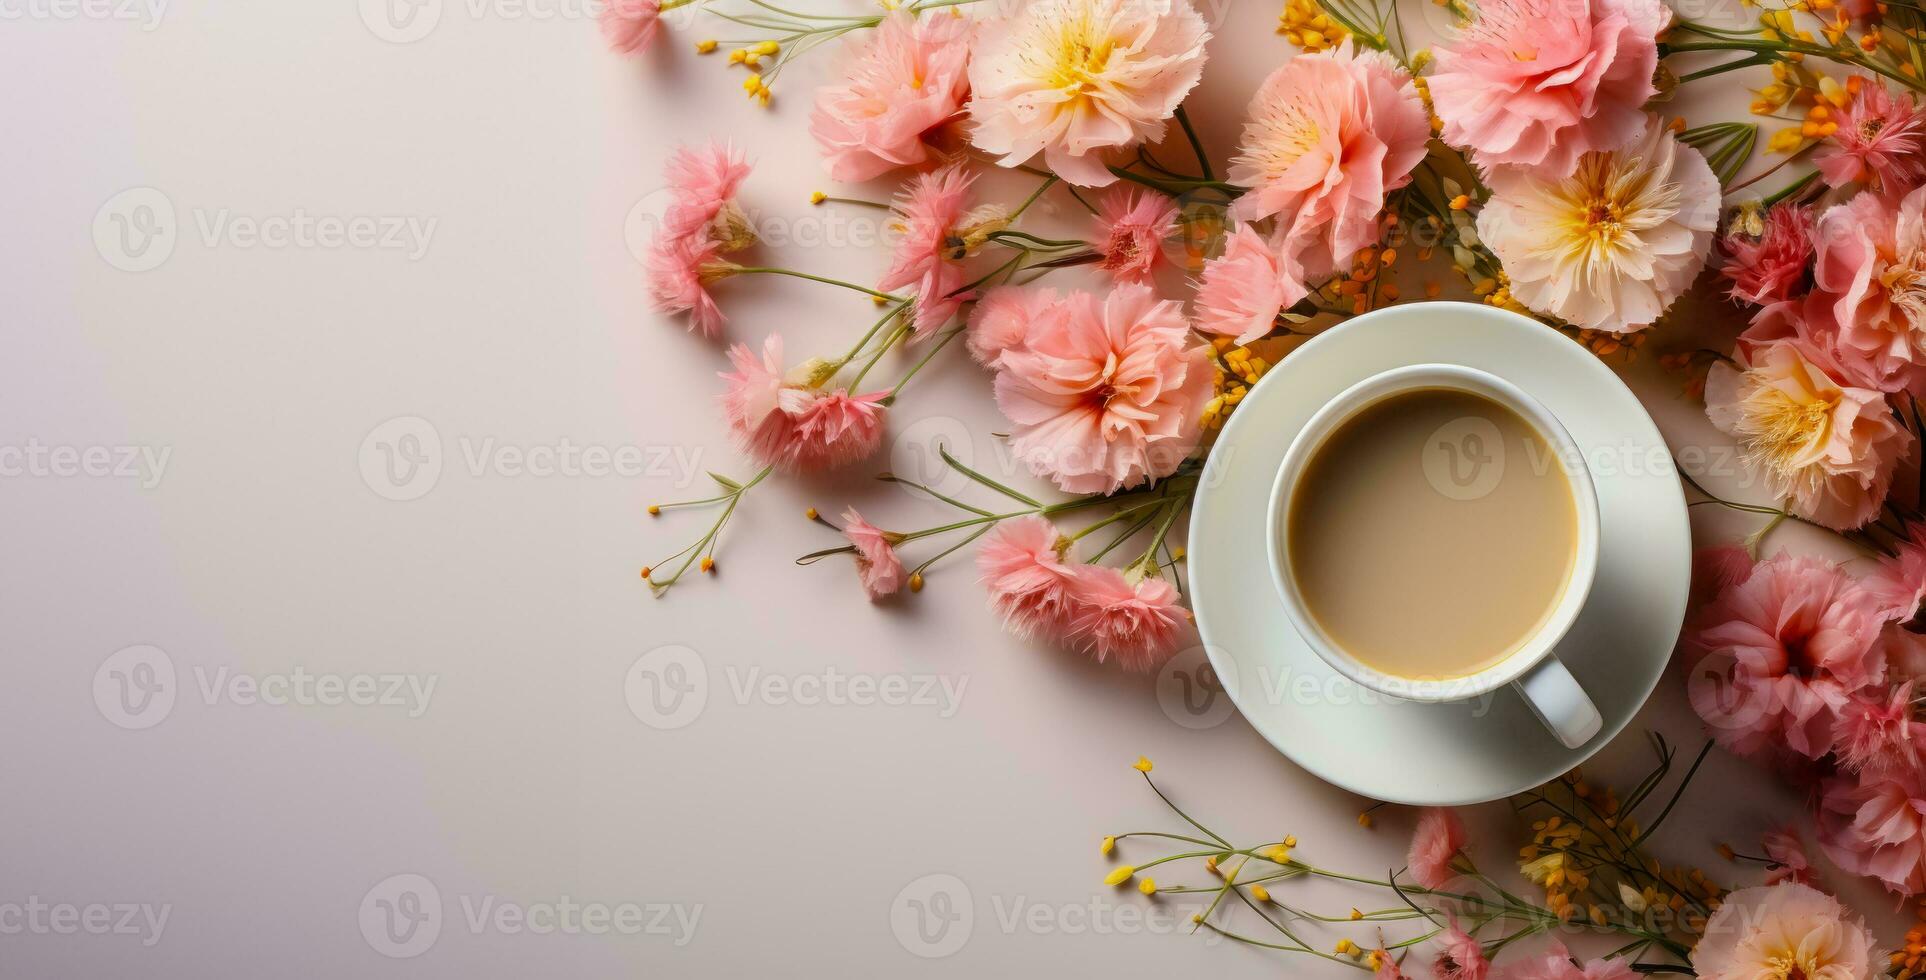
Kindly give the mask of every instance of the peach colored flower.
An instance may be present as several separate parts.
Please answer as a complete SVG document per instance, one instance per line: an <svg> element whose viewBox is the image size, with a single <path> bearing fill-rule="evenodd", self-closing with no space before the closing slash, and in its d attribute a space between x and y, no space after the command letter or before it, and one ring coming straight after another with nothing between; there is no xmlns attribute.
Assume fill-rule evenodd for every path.
<svg viewBox="0 0 1926 980"><path fill-rule="evenodd" d="M1876 516L1892 482L1896 463L1912 451L1913 435L1896 420L1883 395L1869 389L1843 386L1811 359L1809 349L1797 341L1777 341L1738 351L1738 369L1720 362L1709 370L1705 392L1708 416L1717 428L1738 440L1748 465L1758 471L1774 496L1790 497L1794 513L1840 531L1861 526Z"/></svg>
<svg viewBox="0 0 1926 980"><path fill-rule="evenodd" d="M1421 811L1407 857L1409 870L1415 880L1425 889L1436 890L1444 887L1459 874L1452 866L1467 842L1468 837L1464 824L1453 809L1439 807L1430 807Z"/></svg>
<svg viewBox="0 0 1926 980"><path fill-rule="evenodd" d="M1548 177L1549 169L1506 168L1486 174L1493 194L1477 218L1476 233L1500 259L1511 280L1511 294L1535 312L1559 317L1577 326L1619 333L1644 329L1692 284L1706 264L1719 218L1721 187L1702 155L1654 122L1641 139L1618 149L1584 154L1566 177Z"/></svg>
<svg viewBox="0 0 1926 980"><path fill-rule="evenodd" d="M998 406L1014 424L1011 445L1016 458L1069 493L1108 493L1172 474L1199 442L1201 412L1212 391L1212 375L1204 346L1188 346L1189 324L1177 302L1157 299L1150 287L1123 283L1101 302L1080 290L1067 296L1064 329L1030 337L1022 348L1003 351L994 385Z"/></svg>
<svg viewBox="0 0 1926 980"><path fill-rule="evenodd" d="M659 28L660 0L605 0L598 17L600 29L611 50L620 54L634 54L646 47L653 39Z"/></svg>
<svg viewBox="0 0 1926 980"><path fill-rule="evenodd" d="M1862 922L1835 899L1805 884L1785 883L1737 890L1728 895L1709 919L1690 960L1699 980L1756 980L1775 977L1802 977L1811 980L1863 980L1874 973L1874 937Z"/></svg>
<svg viewBox="0 0 1926 980"><path fill-rule="evenodd" d="M1815 341L1827 347L1859 385L1889 392L1926 386L1926 216L1926 189L1915 189L1894 205L1875 195L1863 193L1822 213L1815 225L1814 287L1804 305L1805 329Z"/></svg>
<svg viewBox="0 0 1926 980"><path fill-rule="evenodd" d="M1189 618L1175 587L1161 578L1146 577L1136 580L1115 567L1100 565L1078 565L1072 592L1075 607L1067 639L1089 651L1100 663L1113 658L1126 669L1141 672L1157 668L1173 654L1184 635Z"/></svg>
<svg viewBox="0 0 1926 980"><path fill-rule="evenodd" d="M1796 831L1789 829L1767 832L1761 837L1761 847L1771 863L1767 866L1766 885L1790 882L1811 886L1815 879L1807 854Z"/></svg>
<svg viewBox="0 0 1926 980"><path fill-rule="evenodd" d="M1031 335L1047 336L1067 329L1068 308L1055 290L1047 287L999 286L988 291L975 303L969 318L965 342L973 357L985 366L993 366L1005 350L1022 347Z"/></svg>
<svg viewBox="0 0 1926 980"><path fill-rule="evenodd" d="M1881 557L1877 568L1862 580L1862 584L1874 600L1876 612L1890 621L1900 623L1912 621L1926 602L1926 525L1916 524L1907 525L1907 537L1895 544L1896 554L1890 557Z"/></svg>
<svg viewBox="0 0 1926 980"><path fill-rule="evenodd" d="M970 210L973 177L958 163L912 178L894 204L890 228L900 236L889 267L877 287L886 292L910 287L914 294L915 337L924 337L946 324L968 297L960 292L967 280L960 263L1005 223L999 209Z"/></svg>
<svg viewBox="0 0 1926 980"><path fill-rule="evenodd" d="M1719 272L1731 282L1729 293L1733 299L1760 305L1783 302L1803 293L1808 266L1813 254L1813 218L1811 210L1787 201L1773 206L1762 215L1755 235L1735 222L1722 241L1726 260Z"/></svg>
<svg viewBox="0 0 1926 980"><path fill-rule="evenodd" d="M892 546L901 541L901 536L875 527L864 520L854 508L848 508L841 514L845 522L844 533L855 549L854 556L860 583L871 600L883 598L899 591L905 580L904 569Z"/></svg>
<svg viewBox="0 0 1926 980"><path fill-rule="evenodd" d="M1856 182L1870 185L1889 197L1908 193L1926 180L1926 109L1910 94L1896 98L1881 82L1863 77L1860 89L1834 117L1837 126L1814 161L1827 184L1835 188Z"/></svg>
<svg viewBox="0 0 1926 980"><path fill-rule="evenodd" d="M1508 964L1496 973L1503 980L1637 980L1640 975L1620 959L1594 959L1582 965L1575 964L1570 953L1561 941L1553 940L1545 951Z"/></svg>
<svg viewBox="0 0 1926 980"><path fill-rule="evenodd" d="M1810 557L1794 557L1783 553L1759 564L1748 578L1723 592L1701 617L1705 624L1691 643L1696 655L1688 665L1690 702L1722 746L1746 756L1782 746L1807 759L1819 759L1831 748L1833 721L1852 693L1882 680L1885 668L1878 643L1881 621L1873 614L1868 597L1837 564Z"/></svg>
<svg viewBox="0 0 1926 980"><path fill-rule="evenodd" d="M897 168L921 165L934 158L932 143L961 113L969 92L967 69L972 22L952 10L920 16L901 8L887 15L873 31L863 33L847 43L836 82L819 89L809 128L824 156L830 177L839 181L865 181Z"/></svg>
<svg viewBox="0 0 1926 980"><path fill-rule="evenodd" d="M1268 77L1250 103L1238 153L1231 163L1227 179L1250 190L1231 204L1229 215L1238 222L1276 217L1283 254L1314 278L1348 266L1355 252L1378 237L1376 223L1387 193L1408 184L1411 171L1425 155L1430 133L1428 117L1410 77L1383 52L1356 53L1348 39L1339 48L1292 58Z"/></svg>
<svg viewBox="0 0 1926 980"><path fill-rule="evenodd" d="M1853 874L1877 878L1891 892L1912 896L1926 889L1926 794L1921 791L1919 772L1908 772L1893 776L1867 777L1844 776L1826 780L1821 791L1818 836L1822 850L1837 866Z"/></svg>
<svg viewBox="0 0 1926 980"><path fill-rule="evenodd" d="M712 338L720 333L725 320L708 287L713 283L733 273L737 266L721 258L717 245L698 236L657 240L648 249L645 259L646 278L653 308L665 314L690 314L690 330Z"/></svg>
<svg viewBox="0 0 1926 980"><path fill-rule="evenodd" d="M1657 66L1656 38L1671 16L1660 0L1488 0L1477 5L1477 17L1455 40L1436 49L1436 68L1427 82L1446 143L1467 150L1480 168L1513 166L1529 168L1542 179L1556 179L1572 173L1583 153L1616 149L1631 141L1645 124L1642 107L1656 92L1652 77Z"/></svg>
<svg viewBox="0 0 1926 980"><path fill-rule="evenodd" d="M1278 246L1245 224L1233 230L1221 255L1206 262L1195 298L1197 328L1203 332L1234 337L1237 344L1244 345L1268 335L1274 329L1279 313L1308 295L1294 261L1281 253Z"/></svg>
<svg viewBox="0 0 1926 980"><path fill-rule="evenodd" d="M1109 152L1163 139L1168 119L1201 77L1209 31L1189 0L1030 0L1011 15L982 24L970 66L972 143L1011 168L1042 154L1045 167L1072 184L1103 187L1117 180L1105 163Z"/></svg>
<svg viewBox="0 0 1926 980"><path fill-rule="evenodd" d="M1485 980L1491 970L1491 964L1484 955L1481 944L1473 937L1460 928L1454 918L1439 940L1440 948L1434 963L1434 980Z"/></svg>
<svg viewBox="0 0 1926 980"><path fill-rule="evenodd" d="M727 384L722 400L725 419L740 450L755 460L784 472L813 472L845 465L871 456L880 446L887 390L852 397L844 388L828 393L811 383L813 367L798 368L798 379L784 374L782 337L773 334L766 339L760 358L744 344L733 345L728 354L737 371L719 374Z"/></svg>
<svg viewBox="0 0 1926 980"><path fill-rule="evenodd" d="M1920 771L1919 744L1926 739L1926 726L1914 720L1911 681L1905 681L1889 689L1871 689L1855 694L1837 714L1833 730L1834 752L1842 769L1874 776Z"/></svg>
<svg viewBox="0 0 1926 980"><path fill-rule="evenodd" d="M1076 606L1074 593L1076 568L1064 562L1070 544L1047 519L1035 514L1002 522L988 534L978 553L978 566L993 609L1011 632L1026 639L1040 634L1052 642L1063 642Z"/></svg>
<svg viewBox="0 0 1926 980"><path fill-rule="evenodd" d="M1103 257L1099 267L1118 282L1148 283L1156 269L1164 260L1163 244L1176 230L1179 210L1175 202L1165 195L1135 185L1110 191L1098 202L1096 251Z"/></svg>

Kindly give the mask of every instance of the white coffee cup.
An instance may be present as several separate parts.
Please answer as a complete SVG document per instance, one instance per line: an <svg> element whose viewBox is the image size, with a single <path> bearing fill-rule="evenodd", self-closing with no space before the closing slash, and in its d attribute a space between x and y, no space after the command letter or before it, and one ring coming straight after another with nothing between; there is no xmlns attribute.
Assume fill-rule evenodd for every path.
<svg viewBox="0 0 1926 980"><path fill-rule="evenodd" d="M1287 451L1271 492L1268 527L1272 576L1287 613L1309 647L1332 668L1359 685L1394 698L1424 702L1460 701L1484 696L1505 685L1513 685L1548 729L1567 747L1578 748L1597 734L1603 721L1592 701L1554 652L1585 604L1598 564L1600 518L1596 492L1581 450L1557 418L1541 403L1511 383L1481 370L1451 364L1422 364L1393 369L1365 379L1339 394L1311 417ZM1576 517L1576 554L1565 589L1537 632L1504 659L1473 675L1443 679L1410 678L1384 673L1356 659L1331 640L1308 610L1291 566L1288 514L1304 472L1319 448L1342 424L1367 407L1406 391L1440 389L1463 391L1504 405L1524 419L1543 437L1569 481Z"/></svg>

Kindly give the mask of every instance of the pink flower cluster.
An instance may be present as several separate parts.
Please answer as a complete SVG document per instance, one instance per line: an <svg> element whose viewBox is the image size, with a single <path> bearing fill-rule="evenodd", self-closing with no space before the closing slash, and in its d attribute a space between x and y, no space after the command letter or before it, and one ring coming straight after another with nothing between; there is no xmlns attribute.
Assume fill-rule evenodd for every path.
<svg viewBox="0 0 1926 980"><path fill-rule="evenodd" d="M880 445L889 391L852 395L845 388L825 391L815 369L804 367L799 378L790 377L783 366L783 340L778 334L767 337L760 357L743 344L732 345L728 355L736 370L720 374L727 386L721 400L727 425L741 452L760 463L786 473L812 472L842 466L871 456Z"/></svg>
<svg viewBox="0 0 1926 980"><path fill-rule="evenodd" d="M645 258L652 301L659 312L691 315L691 327L712 338L720 333L724 319L707 286L734 271L735 266L722 257L753 245L755 234L734 198L751 170L742 153L730 144L715 143L701 147L679 147L671 156L665 171L673 196Z"/></svg>
<svg viewBox="0 0 1926 980"><path fill-rule="evenodd" d="M1100 662L1113 659L1128 670L1152 670L1170 657L1188 633L1188 614L1181 606L1176 588L1161 578L1130 574L1115 567L1071 562L1071 543L1044 517L1033 515L1005 521L990 532L978 554L978 567L993 609L1014 633L1085 651Z"/></svg>

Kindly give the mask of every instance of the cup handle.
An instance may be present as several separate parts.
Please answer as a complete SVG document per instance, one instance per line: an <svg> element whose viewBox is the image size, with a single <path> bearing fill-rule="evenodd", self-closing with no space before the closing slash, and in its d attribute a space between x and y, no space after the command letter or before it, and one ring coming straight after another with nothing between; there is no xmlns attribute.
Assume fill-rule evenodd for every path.
<svg viewBox="0 0 1926 980"><path fill-rule="evenodd" d="M1594 737L1602 728L1602 719L1592 700L1556 656L1546 657L1513 684L1542 723L1555 734L1565 747L1576 749Z"/></svg>

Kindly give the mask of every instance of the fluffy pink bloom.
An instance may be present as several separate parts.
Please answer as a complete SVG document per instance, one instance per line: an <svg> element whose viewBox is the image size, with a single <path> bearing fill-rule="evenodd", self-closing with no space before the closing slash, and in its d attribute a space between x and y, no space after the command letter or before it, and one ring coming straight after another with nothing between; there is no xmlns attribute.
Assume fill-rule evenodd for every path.
<svg viewBox="0 0 1926 980"><path fill-rule="evenodd" d="M969 91L967 68L972 22L951 10L922 16L900 9L886 16L874 31L863 32L847 44L836 82L819 89L809 129L822 151L830 176L837 181L866 181L895 168L920 165L933 158L932 141L960 115Z"/></svg>
<svg viewBox="0 0 1926 980"><path fill-rule="evenodd" d="M1772 863L1767 866L1766 884L1789 882L1812 886L1815 879L1808 857L1797 833L1789 829L1762 834L1761 843L1766 856Z"/></svg>
<svg viewBox="0 0 1926 980"><path fill-rule="evenodd" d="M1823 212L1814 226L1814 287L1804 305L1805 328L1816 343L1827 347L1858 384L1888 392L1926 385L1926 215L1926 189L1915 189L1895 206L1877 195L1862 193Z"/></svg>
<svg viewBox="0 0 1926 980"><path fill-rule="evenodd" d="M970 141L1011 168L1042 154L1045 167L1072 184L1103 187L1117 180L1106 165L1106 153L1163 138L1167 122L1201 76L1209 32L1189 0L1029 0L1013 13L982 25L969 70L973 93L969 109L974 123Z"/></svg>
<svg viewBox="0 0 1926 980"><path fill-rule="evenodd" d="M1022 348L1003 351L995 384L997 405L1014 424L1012 446L1016 458L1069 493L1108 493L1172 474L1199 442L1201 412L1212 391L1212 376L1204 346L1188 346L1189 325L1178 303L1158 299L1148 286L1121 284L1102 302L1079 290L1065 298L1066 315L1062 330L1030 337Z"/></svg>
<svg viewBox="0 0 1926 980"><path fill-rule="evenodd" d="M871 600L876 600L898 592L905 581L904 569L892 546L901 538L894 533L881 530L866 522L854 508L843 511L844 533L855 548L854 556L860 583Z"/></svg>
<svg viewBox="0 0 1926 980"><path fill-rule="evenodd" d="M1165 195L1134 185L1107 193L1098 203L1096 251L1102 256L1101 268L1119 282L1148 282L1163 259L1163 244L1176 230L1179 210L1175 202Z"/></svg>
<svg viewBox="0 0 1926 980"><path fill-rule="evenodd" d="M1832 897L1807 885L1788 883L1732 891L1708 920L1690 961L1700 980L1758 980L1769 977L1803 977L1812 980L1858 980L1874 974L1874 937L1862 922Z"/></svg>
<svg viewBox="0 0 1926 980"><path fill-rule="evenodd" d="M1245 222L1276 216L1283 253L1314 277L1346 267L1358 250L1378 237L1376 222L1387 193L1408 184L1411 171L1425 155L1430 132L1427 114L1409 76L1382 52L1356 53L1348 40L1340 48L1292 58L1268 77L1251 101L1239 149L1230 166L1228 180L1250 190L1230 205L1230 217Z"/></svg>
<svg viewBox="0 0 1926 980"><path fill-rule="evenodd" d="M1454 919L1439 940L1440 947L1434 963L1434 980L1485 980L1491 970L1491 965L1484 955L1481 944L1473 937L1462 930Z"/></svg>
<svg viewBox="0 0 1926 980"><path fill-rule="evenodd" d="M868 457L880 446L887 390L852 397L845 388L827 392L806 382L810 379L792 380L784 375L782 337L773 334L766 339L760 358L744 344L733 345L728 354L736 370L719 374L727 384L721 401L732 436L743 453L782 472L810 472L837 467Z"/></svg>
<svg viewBox="0 0 1926 980"><path fill-rule="evenodd" d="M1765 211L1755 235L1735 224L1722 241L1723 250L1727 258L1720 271L1731 283L1729 294L1736 300L1765 306L1788 300L1803 292L1807 267L1813 253L1813 218L1810 209L1788 202L1782 202Z"/></svg>
<svg viewBox="0 0 1926 980"><path fill-rule="evenodd" d="M1879 566L1862 580L1862 584L1874 601L1876 613L1891 621L1902 623L1913 620L1926 600L1926 525L1910 524L1907 539L1897 542L1895 556L1879 558Z"/></svg>
<svg viewBox="0 0 1926 980"><path fill-rule="evenodd" d="M1497 971L1502 980L1637 980L1639 974L1633 970L1621 959L1594 959L1582 965L1574 964L1571 954L1561 941L1554 940L1546 950L1514 961Z"/></svg>
<svg viewBox="0 0 1926 980"><path fill-rule="evenodd" d="M1189 621L1177 589L1162 578L1144 578L1134 583L1121 570L1105 565L1078 565L1072 591L1074 606L1068 639L1091 653L1100 663L1113 658L1126 669L1140 672L1157 668L1175 652Z"/></svg>
<svg viewBox="0 0 1926 980"><path fill-rule="evenodd" d="M646 277L652 304L657 311L667 314L690 314L690 329L712 338L720 333L725 319L707 287L713 282L728 275L736 267L721 258L716 244L697 236L656 240L649 248L645 262Z"/></svg>
<svg viewBox="0 0 1926 980"><path fill-rule="evenodd" d="M968 297L956 294L967 282L960 262L1002 223L987 212L970 212L972 176L958 163L912 178L893 206L892 230L900 234L890 264L877 288L886 291L908 288L914 291L914 321L918 339L944 326Z"/></svg>
<svg viewBox="0 0 1926 980"><path fill-rule="evenodd" d="M1897 462L1912 452L1913 436L1896 418L1879 391L1842 385L1813 358L1819 356L1802 342L1775 341L1739 351L1739 367L1716 363L1708 374L1705 392L1708 417L1718 429L1737 439L1746 459L1776 496L1790 496L1793 512L1838 530L1860 527L1876 516L1892 484Z"/></svg>
<svg viewBox="0 0 1926 980"><path fill-rule="evenodd" d="M665 168L673 198L664 215L663 224L658 240L696 235L707 229L710 238L723 245L726 252L747 245L739 239L747 224L735 202L736 195L751 169L742 151L730 143L712 142L702 146L679 146L671 156Z"/></svg>
<svg viewBox="0 0 1926 980"><path fill-rule="evenodd" d="M1048 520L1035 514L1000 523L986 538L978 553L978 566L993 609L1011 632L1026 639L1039 634L1053 641L1063 641L1076 608L1074 597L1076 568L1063 562L1069 544Z"/></svg>
<svg viewBox="0 0 1926 980"><path fill-rule="evenodd" d="M1652 80L1657 63L1656 37L1670 16L1658 0L1489 0L1478 5L1476 18L1457 39L1436 49L1436 68L1428 83L1447 144L1467 150L1479 167L1522 166L1553 179L1572 173L1583 153L1613 149L1630 141L1645 126L1642 107L1657 92Z"/></svg>
<svg viewBox="0 0 1926 980"><path fill-rule="evenodd" d="M620 54L635 54L651 42L658 30L661 0L605 0L598 17L600 29L611 50Z"/></svg>
<svg viewBox="0 0 1926 980"><path fill-rule="evenodd" d="M1444 887L1458 874L1451 865L1466 845L1468 837L1464 824L1453 809L1431 806L1421 812L1407 856L1407 862L1411 875L1423 888L1436 890Z"/></svg>
<svg viewBox="0 0 1926 980"><path fill-rule="evenodd" d="M1014 286L998 286L986 292L975 304L969 318L965 341L973 357L985 366L994 365L1005 350L1023 346L1031 335L1048 336L1067 328L1068 307L1053 288Z"/></svg>
<svg viewBox="0 0 1926 980"><path fill-rule="evenodd" d="M1892 892L1913 896L1926 888L1926 793L1922 793L1918 772L1888 777L1837 777L1826 781L1821 794L1818 837L1823 852L1839 867L1851 873L1877 878Z"/></svg>
<svg viewBox="0 0 1926 980"><path fill-rule="evenodd" d="M1691 645L1702 653L1690 667L1688 689L1692 704L1721 745L1746 756L1782 745L1808 759L1818 759L1831 747L1834 718L1851 693L1881 680L1885 670L1877 642L1881 623L1866 596L1839 565L1810 557L1793 557L1783 553L1760 564L1748 578L1723 592L1701 617L1705 624Z"/></svg>
<svg viewBox="0 0 1926 980"><path fill-rule="evenodd" d="M1833 733L1835 754L1844 770L1875 776L1920 771L1919 743L1926 740L1926 726L1915 721L1911 694L1914 686L1908 680L1888 690L1869 689L1854 695L1837 714Z"/></svg>
<svg viewBox="0 0 1926 980"><path fill-rule="evenodd" d="M1869 184L1888 196L1897 196L1918 187L1926 177L1926 113L1911 94L1897 98L1882 84L1867 77L1858 91L1836 115L1837 128L1814 160L1826 183L1835 188L1854 182Z"/></svg>
<svg viewBox="0 0 1926 980"><path fill-rule="evenodd" d="M1888 681L1894 683L1913 682L1916 687L1926 683L1926 636L1899 625L1889 625L1882 633L1883 654L1888 666Z"/></svg>
<svg viewBox="0 0 1926 980"><path fill-rule="evenodd" d="M1199 331L1233 337L1239 345L1247 344L1270 333L1280 312L1308 294L1293 260L1279 252L1279 248L1247 224L1238 226L1228 238L1222 255L1206 262L1194 303Z"/></svg>

